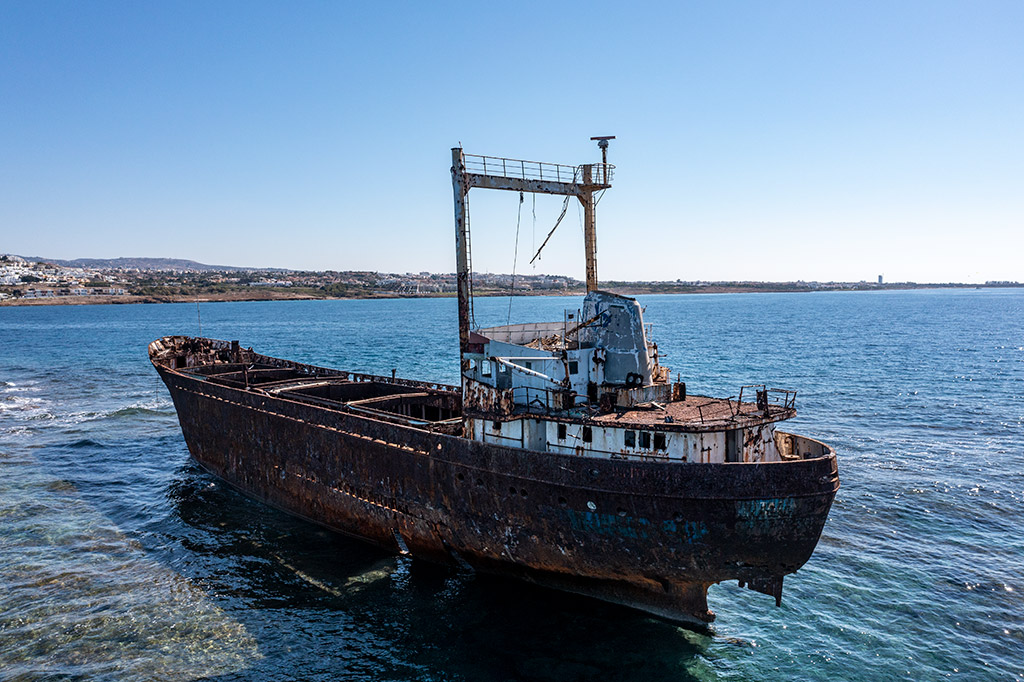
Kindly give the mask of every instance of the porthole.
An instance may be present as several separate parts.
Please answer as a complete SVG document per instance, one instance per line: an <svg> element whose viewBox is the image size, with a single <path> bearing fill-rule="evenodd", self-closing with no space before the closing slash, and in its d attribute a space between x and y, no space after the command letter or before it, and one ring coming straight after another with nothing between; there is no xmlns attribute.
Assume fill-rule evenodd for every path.
<svg viewBox="0 0 1024 682"><path fill-rule="evenodd" d="M567 506L567 502L566 498L562 497L558 497L558 504L563 508Z"/></svg>
<svg viewBox="0 0 1024 682"><path fill-rule="evenodd" d="M592 501L587 501L587 506L590 511L596 511L597 507L596 503Z"/></svg>

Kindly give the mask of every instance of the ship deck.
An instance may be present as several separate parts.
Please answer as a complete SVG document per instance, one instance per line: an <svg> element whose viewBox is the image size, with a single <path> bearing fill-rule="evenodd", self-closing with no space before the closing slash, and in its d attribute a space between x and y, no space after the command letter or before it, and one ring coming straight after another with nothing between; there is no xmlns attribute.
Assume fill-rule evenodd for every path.
<svg viewBox="0 0 1024 682"><path fill-rule="evenodd" d="M330 409L361 412L369 416L425 429L454 433L461 429L462 413L460 390L457 386L364 374L313 366L261 355L249 349L240 349L222 341L205 340L199 347L185 348L194 341L177 336L168 346L155 349L171 367L200 379L239 389L317 405ZM545 417L559 421L582 421L621 427L636 426L668 431L714 431L740 428L793 418L797 413L790 402L759 404L742 400L742 391L739 399L690 395L682 400L649 403L602 412L592 406L562 411L542 410ZM512 418L537 418L538 410L527 408L508 415ZM191 351L194 359L190 366L177 365Z"/></svg>
<svg viewBox="0 0 1024 682"><path fill-rule="evenodd" d="M797 415L794 408L776 404L769 404L763 409L753 402L741 402L733 398L714 398L705 396L691 395L685 399L662 403L649 403L645 405L597 415L592 420L607 424L631 424L662 427L667 425L705 429L735 428L753 423L759 423L789 419Z"/></svg>

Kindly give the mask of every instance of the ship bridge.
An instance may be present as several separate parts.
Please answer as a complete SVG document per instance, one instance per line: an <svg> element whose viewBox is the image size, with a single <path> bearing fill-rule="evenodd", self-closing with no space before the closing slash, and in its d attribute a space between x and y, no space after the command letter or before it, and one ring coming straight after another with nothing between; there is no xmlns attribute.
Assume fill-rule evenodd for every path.
<svg viewBox="0 0 1024 682"><path fill-rule="evenodd" d="M581 405L627 407L652 401L669 401L674 390L668 379L668 369L659 365L657 345L648 340L640 307L635 299L603 291L593 291L585 297L582 309L566 311L562 321L519 324L480 329L473 333L468 354L469 366L464 376L469 382L510 393L511 405L535 409L568 410Z"/></svg>

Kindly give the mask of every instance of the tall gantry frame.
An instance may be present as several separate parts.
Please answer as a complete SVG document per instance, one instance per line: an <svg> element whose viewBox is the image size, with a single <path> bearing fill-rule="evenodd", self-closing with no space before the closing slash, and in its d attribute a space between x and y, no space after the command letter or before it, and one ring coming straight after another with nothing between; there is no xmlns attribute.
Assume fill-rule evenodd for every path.
<svg viewBox="0 0 1024 682"><path fill-rule="evenodd" d="M465 154L461 147L452 148L452 173L455 213L460 349L461 368L464 374L468 369L466 355L470 345L471 289L471 257L470 234L467 200L469 191L473 187L530 193L575 196L584 208L584 224L587 292L595 291L598 286L596 258L596 213L595 192L610 188L614 166L607 163L607 142L615 136L591 137L597 142L602 152L602 162L572 166Z"/></svg>

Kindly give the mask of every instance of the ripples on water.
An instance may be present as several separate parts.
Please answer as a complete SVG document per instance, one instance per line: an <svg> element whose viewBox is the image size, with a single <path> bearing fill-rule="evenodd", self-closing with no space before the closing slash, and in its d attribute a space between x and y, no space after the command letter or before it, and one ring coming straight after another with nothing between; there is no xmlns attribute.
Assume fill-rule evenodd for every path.
<svg viewBox="0 0 1024 682"><path fill-rule="evenodd" d="M391 556L252 503L203 473L188 459L170 400L145 356L147 342L163 334L196 332L195 305L0 308L0 677L7 679L299 679L530 680L1024 679L1024 290L981 290L775 295L669 296L641 298L666 362L695 392L734 395L742 383L763 382L799 390L796 430L836 445L843 484L818 548L809 563L787 581L782 609L769 598L726 584L711 588L708 599L719 618L711 633L695 633L616 607L490 577L461 573ZM203 332L253 346L261 352L330 366L454 382L457 368L454 300L204 304ZM556 319L578 299L516 299L512 313L521 320ZM476 309L481 325L503 323L508 299L482 299Z"/></svg>

